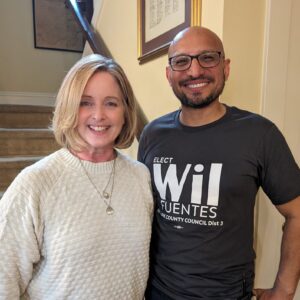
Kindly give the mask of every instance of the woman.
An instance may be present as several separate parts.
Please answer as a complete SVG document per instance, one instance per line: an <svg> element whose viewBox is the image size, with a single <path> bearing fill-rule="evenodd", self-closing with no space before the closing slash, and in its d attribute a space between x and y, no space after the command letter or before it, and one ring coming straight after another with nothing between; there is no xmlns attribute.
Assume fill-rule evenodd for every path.
<svg viewBox="0 0 300 300"><path fill-rule="evenodd" d="M148 170L143 165L121 154L115 148L125 148L130 146L134 138L136 122L136 106L131 87L121 67L114 61L98 55L90 55L80 60L67 74L58 93L53 122L53 129L57 141L63 148L22 171L10 186L0 202L0 299L72 299L143 299L148 273L148 255L153 206Z"/></svg>

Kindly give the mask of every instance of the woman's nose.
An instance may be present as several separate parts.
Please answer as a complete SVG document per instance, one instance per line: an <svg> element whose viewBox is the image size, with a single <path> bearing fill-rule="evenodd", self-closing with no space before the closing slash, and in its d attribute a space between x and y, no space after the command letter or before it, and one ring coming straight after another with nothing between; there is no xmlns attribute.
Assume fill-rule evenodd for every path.
<svg viewBox="0 0 300 300"><path fill-rule="evenodd" d="M93 118L98 121L101 120L105 119L105 112L103 108L104 107L98 106L96 106L93 112Z"/></svg>

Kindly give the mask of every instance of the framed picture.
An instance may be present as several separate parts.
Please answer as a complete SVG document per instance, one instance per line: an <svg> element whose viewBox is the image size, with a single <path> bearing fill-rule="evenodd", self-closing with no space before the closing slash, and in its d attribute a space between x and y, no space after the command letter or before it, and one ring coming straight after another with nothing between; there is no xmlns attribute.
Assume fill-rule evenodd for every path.
<svg viewBox="0 0 300 300"><path fill-rule="evenodd" d="M140 64L148 61L153 58L166 53L168 47L174 36L183 29L190 26L200 25L201 5L201 0L138 0L138 59Z"/></svg>
<svg viewBox="0 0 300 300"><path fill-rule="evenodd" d="M35 48L56 50L76 52L82 52L84 47L85 41L81 30L75 19L68 0L33 0L34 38L34 44ZM76 1L81 11L90 23L93 12L93 0L83 0L79 1Z"/></svg>

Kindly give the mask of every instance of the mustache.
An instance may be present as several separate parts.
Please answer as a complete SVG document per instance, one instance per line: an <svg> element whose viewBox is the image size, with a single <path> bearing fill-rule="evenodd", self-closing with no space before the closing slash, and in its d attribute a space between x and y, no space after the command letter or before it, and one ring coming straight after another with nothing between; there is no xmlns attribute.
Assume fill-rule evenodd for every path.
<svg viewBox="0 0 300 300"><path fill-rule="evenodd" d="M190 76L188 76L188 77L184 79L179 81L179 84L180 86L185 85L191 81L198 80L204 80L213 81L214 79L210 76L204 75L206 76L203 75L196 77Z"/></svg>

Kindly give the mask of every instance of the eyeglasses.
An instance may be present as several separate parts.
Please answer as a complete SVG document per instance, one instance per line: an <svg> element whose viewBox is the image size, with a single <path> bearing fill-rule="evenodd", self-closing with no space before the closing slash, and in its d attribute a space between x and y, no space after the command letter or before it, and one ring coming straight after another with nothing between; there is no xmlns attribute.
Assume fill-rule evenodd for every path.
<svg viewBox="0 0 300 300"><path fill-rule="evenodd" d="M199 65L203 68L211 68L216 66L220 63L221 57L222 52L218 51L208 51L194 56L188 55L180 55L172 57L169 58L169 64L173 71L184 71L189 69L191 65L194 58L198 60Z"/></svg>

